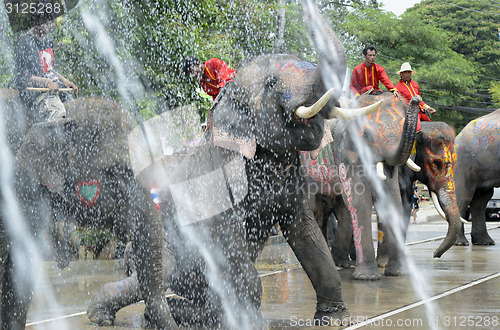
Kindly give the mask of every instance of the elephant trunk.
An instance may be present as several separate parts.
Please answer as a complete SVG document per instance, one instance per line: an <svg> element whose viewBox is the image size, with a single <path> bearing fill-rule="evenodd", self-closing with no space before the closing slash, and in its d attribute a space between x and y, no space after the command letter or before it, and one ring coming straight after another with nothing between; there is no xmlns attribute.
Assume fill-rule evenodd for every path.
<svg viewBox="0 0 500 330"><path fill-rule="evenodd" d="M453 246L458 236L461 229L461 225L460 214L458 208L454 191L449 191L445 189L440 189L437 194L439 204L443 210L446 215L446 219L448 223L448 230L446 236L443 241L440 245L435 251L433 257L438 258L452 246Z"/></svg>
<svg viewBox="0 0 500 330"><path fill-rule="evenodd" d="M411 100L407 108L400 142L394 153L388 157L385 163L390 166L401 166L405 165L410 155L415 141L418 119L419 105L422 100L420 96L416 95Z"/></svg>
<svg viewBox="0 0 500 330"><path fill-rule="evenodd" d="M134 214L137 220L132 232L134 245L134 250L137 256L136 261L137 276L140 284L140 289L150 316L152 323L159 329L178 329L177 325L172 317L165 294L165 289L163 281L162 248L162 236L163 230L161 222L161 217L151 200L147 198L145 190L142 201L133 201L141 206L142 214ZM141 196L138 191L136 196ZM135 189L142 189L136 186Z"/></svg>
<svg viewBox="0 0 500 330"><path fill-rule="evenodd" d="M323 82L326 90L334 88L333 96L336 101L340 97L346 73L346 56L344 47L337 35L332 29L320 12L315 1L309 0L302 0L302 6L305 22L307 23L308 31L316 51L318 54L319 62L317 70L321 73Z"/></svg>

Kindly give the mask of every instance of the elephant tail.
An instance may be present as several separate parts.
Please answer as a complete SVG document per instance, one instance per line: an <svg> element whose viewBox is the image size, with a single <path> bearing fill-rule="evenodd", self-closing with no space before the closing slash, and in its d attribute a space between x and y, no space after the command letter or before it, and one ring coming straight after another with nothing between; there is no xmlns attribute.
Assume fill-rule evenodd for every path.
<svg viewBox="0 0 500 330"><path fill-rule="evenodd" d="M394 154L387 159L386 164L392 166L400 166L405 165L407 161L411 154L415 139L418 121L419 104L422 102L422 98L416 94L411 100L407 108L403 128L402 135L399 146L395 150Z"/></svg>

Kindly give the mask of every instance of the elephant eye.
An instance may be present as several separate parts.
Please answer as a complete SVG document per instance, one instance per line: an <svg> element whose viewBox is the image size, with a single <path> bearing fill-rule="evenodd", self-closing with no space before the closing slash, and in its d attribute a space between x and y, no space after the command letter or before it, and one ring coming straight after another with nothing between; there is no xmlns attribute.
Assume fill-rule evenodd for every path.
<svg viewBox="0 0 500 330"><path fill-rule="evenodd" d="M433 160L433 165L436 170L441 171L443 168L443 164L441 160L435 160L434 162Z"/></svg>

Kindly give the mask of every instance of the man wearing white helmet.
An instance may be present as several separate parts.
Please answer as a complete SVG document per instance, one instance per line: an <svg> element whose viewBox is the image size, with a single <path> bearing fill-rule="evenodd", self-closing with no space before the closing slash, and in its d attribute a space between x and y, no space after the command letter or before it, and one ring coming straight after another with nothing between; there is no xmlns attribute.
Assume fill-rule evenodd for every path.
<svg viewBox="0 0 500 330"><path fill-rule="evenodd" d="M397 83L395 87L399 93L405 100L408 105L413 96L417 95L421 96L418 83L411 79L411 75L415 73L408 62L406 62L401 65L401 69L397 72L401 77L400 81ZM420 104L420 111L418 117L417 131L420 131L421 129L420 121L432 121L429 117L426 112L433 114L437 111L422 101Z"/></svg>

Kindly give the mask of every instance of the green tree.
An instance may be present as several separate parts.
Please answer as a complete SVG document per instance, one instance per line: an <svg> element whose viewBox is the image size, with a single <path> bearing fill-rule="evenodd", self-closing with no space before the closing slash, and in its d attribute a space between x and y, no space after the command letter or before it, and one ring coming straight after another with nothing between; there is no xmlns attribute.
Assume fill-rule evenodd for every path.
<svg viewBox="0 0 500 330"><path fill-rule="evenodd" d="M423 100L439 109L433 119L446 121L457 129L464 125L463 120L468 121L461 112L443 107L451 107L462 106L468 102L470 94L476 91L477 69L474 63L452 49L452 45L448 40L446 32L422 21L419 16L405 13L399 18L393 14L379 9L354 10L346 16L343 28L349 37L345 44L348 52L348 63L351 68L363 61L362 48L367 44L374 44L378 49L377 62L383 66L391 79L394 83L398 81L400 76L396 74L403 62L410 62L413 69L419 73L412 77L419 83Z"/></svg>
<svg viewBox="0 0 500 330"><path fill-rule="evenodd" d="M441 1L437 0L424 0L407 11L406 15L413 15L420 18L423 22L446 31L446 39L453 50L462 55L477 67L477 77L473 91L456 91L469 102L463 102L461 110L464 118L470 120L486 112L477 111L479 107L487 110L492 108L492 99L489 93L490 87L500 83L500 53L498 28L500 21L500 6L497 2L485 0L480 1L452 0Z"/></svg>

